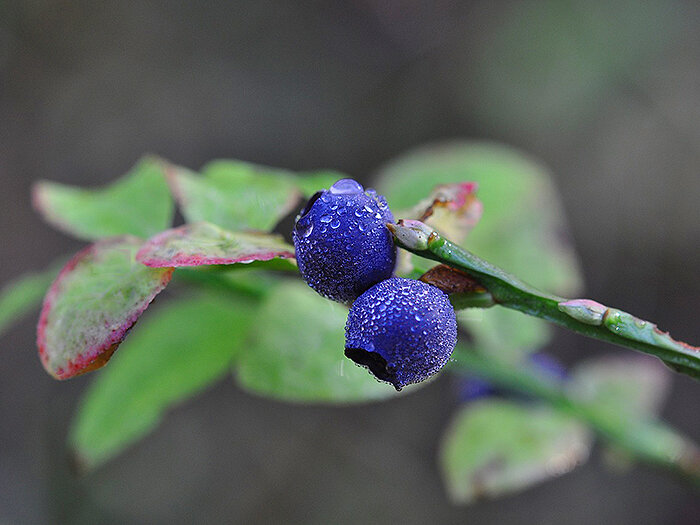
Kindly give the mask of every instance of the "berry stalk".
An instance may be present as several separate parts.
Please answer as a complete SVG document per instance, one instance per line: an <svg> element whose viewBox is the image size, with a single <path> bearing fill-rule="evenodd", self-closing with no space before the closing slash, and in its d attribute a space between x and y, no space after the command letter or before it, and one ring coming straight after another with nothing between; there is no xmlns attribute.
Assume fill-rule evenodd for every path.
<svg viewBox="0 0 700 525"><path fill-rule="evenodd" d="M435 230L419 221L402 220L395 224L387 224L398 246L424 258L431 259L462 271L488 291L495 304L516 310L526 314L544 319L584 335L656 356L671 368L700 380L700 348L672 339L669 334L659 330L655 324L638 318L630 314L587 299L577 299L569 300L539 291L508 273L444 238Z"/></svg>

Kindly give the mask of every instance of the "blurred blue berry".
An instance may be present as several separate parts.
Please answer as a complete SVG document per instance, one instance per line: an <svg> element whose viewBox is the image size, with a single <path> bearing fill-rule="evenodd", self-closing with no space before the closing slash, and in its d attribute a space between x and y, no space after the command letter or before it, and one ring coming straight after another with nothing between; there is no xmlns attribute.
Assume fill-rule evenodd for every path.
<svg viewBox="0 0 700 525"><path fill-rule="evenodd" d="M548 379L555 382L563 382L567 379L568 375L566 368L555 358L543 352L538 352L528 356L528 362L535 370Z"/></svg>
<svg viewBox="0 0 700 525"><path fill-rule="evenodd" d="M398 390L408 384L423 381L437 372L447 363L455 347L457 336L457 328L455 312L446 294L434 286L416 280L400 278L390 278L370 288L355 301L349 313L346 325L345 355L360 365L367 367L376 378L390 383Z"/></svg>
<svg viewBox="0 0 700 525"><path fill-rule="evenodd" d="M457 400L461 402L470 402L482 398L489 397L510 398L525 401L538 401L533 398L520 392L497 386L479 376L471 374L465 374L460 377L455 386ZM525 366L529 368L536 374L546 381L557 383L564 383L568 377L567 369L555 358L543 352L539 352L528 355L525 361Z"/></svg>
<svg viewBox="0 0 700 525"><path fill-rule="evenodd" d="M469 375L460 378L456 385L456 391L457 399L461 402L467 403L481 398L497 396L501 393L491 382L476 376Z"/></svg>
<svg viewBox="0 0 700 525"><path fill-rule="evenodd" d="M396 261L396 248L391 234L384 224L395 221L384 198L371 189L366 190L353 179L340 179L328 190L317 192L310 200L296 220L293 237L300 273L309 286L325 297L343 303L349 304L370 287L392 275Z"/></svg>

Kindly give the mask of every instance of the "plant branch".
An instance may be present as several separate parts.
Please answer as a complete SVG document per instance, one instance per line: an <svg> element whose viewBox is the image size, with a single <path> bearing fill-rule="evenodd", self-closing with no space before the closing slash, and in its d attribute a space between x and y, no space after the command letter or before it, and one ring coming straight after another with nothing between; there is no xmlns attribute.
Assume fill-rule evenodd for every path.
<svg viewBox="0 0 700 525"><path fill-rule="evenodd" d="M558 324L583 335L640 351L657 357L674 370L688 375L696 379L700 379L700 349L673 339L654 324L617 309L586 299L569 300L539 291L513 276L442 237L438 232L421 222L405 220L395 224L387 224L395 239L397 245L417 255L434 260L460 270L465 273L488 291L496 304Z"/></svg>

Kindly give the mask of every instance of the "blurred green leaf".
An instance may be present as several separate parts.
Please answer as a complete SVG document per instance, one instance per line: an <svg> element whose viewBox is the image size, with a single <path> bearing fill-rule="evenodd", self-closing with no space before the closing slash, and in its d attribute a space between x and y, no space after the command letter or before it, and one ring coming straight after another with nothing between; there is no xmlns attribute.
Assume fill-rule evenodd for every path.
<svg viewBox="0 0 700 525"><path fill-rule="evenodd" d="M234 160L217 160L206 165L200 175L181 168L168 174L171 188L188 222L206 221L233 231L248 229L270 231L281 219L295 208L303 196L309 196L318 190L328 186L343 176L335 172L312 172L301 176L285 170L261 166Z"/></svg>
<svg viewBox="0 0 700 525"><path fill-rule="evenodd" d="M565 473L586 460L590 451L591 439L586 427L572 419L545 406L519 405L512 402L491 399L471 403L463 407L455 416L444 437L439 458L441 470L449 495L454 502L465 504L484 498L493 498L524 489L534 484Z"/></svg>
<svg viewBox="0 0 700 525"><path fill-rule="evenodd" d="M496 306L489 309L468 309L457 312L459 325L467 329L471 337L471 341L464 342L464 346L473 350L488 354L495 359L512 363L518 363L528 354L535 352L549 341L551 332L548 324L543 320L525 315L516 311Z"/></svg>
<svg viewBox="0 0 700 525"><path fill-rule="evenodd" d="M250 345L237 363L237 380L242 387L259 394L287 401L334 403L369 401L394 397L396 393L391 385L378 382L365 370L358 367L344 356L344 328L348 310L342 306L320 297L301 282L288 282L276 289L268 296L259 313L258 321L253 328Z"/></svg>
<svg viewBox="0 0 700 525"><path fill-rule="evenodd" d="M256 229L266 231L272 229L279 220L294 208L301 196L290 172L232 160L218 160L207 164L200 175L182 169L172 173L169 179L174 194L180 205L187 222L207 221L230 230Z"/></svg>
<svg viewBox="0 0 700 525"><path fill-rule="evenodd" d="M171 267L217 265L228 265L236 263L250 263L256 261L270 261L277 258L294 258L294 247L288 244L278 235L262 233L230 232L210 223L199 222L164 231L147 241L135 256L138 261L150 267Z"/></svg>
<svg viewBox="0 0 700 525"><path fill-rule="evenodd" d="M348 176L340 172L329 170L321 170L323 171L305 172L298 173L295 179L295 184L302 192L306 198L308 198L318 191L330 188L335 182Z"/></svg>
<svg viewBox="0 0 700 525"><path fill-rule="evenodd" d="M135 254L143 242L135 237L118 237L95 243L77 254L63 268L46 295L38 326L37 341L40 356L45 369L56 378L64 379L99 368L107 362L126 334L153 299L169 283L173 268L156 269L147 267L135 261Z"/></svg>
<svg viewBox="0 0 700 525"><path fill-rule="evenodd" d="M5 285L0 292L0 336L13 323L30 311L40 305L44 295L63 264L55 265L43 272L27 274Z"/></svg>
<svg viewBox="0 0 700 525"><path fill-rule="evenodd" d="M580 403L585 404L593 417L601 424L610 429L622 428L636 449L641 449L661 462L680 465L688 471L695 471L696 477L700 460L700 450L696 443L681 434L678 430L659 421L658 417L671 386L671 372L655 359L642 356L604 356L583 362L575 367L568 385L569 394ZM624 448L607 443L608 462L619 467L629 463L635 456Z"/></svg>
<svg viewBox="0 0 700 525"><path fill-rule="evenodd" d="M97 466L117 454L129 445L155 428L166 411L178 402L190 397L227 373L234 358L240 354L255 316L256 303L246 298L233 298L219 294L203 294L198 297L186 299L164 306L142 320L138 328L123 345L118 357L93 382L83 400L70 430L69 441L77 456L80 465L88 468Z"/></svg>
<svg viewBox="0 0 700 525"><path fill-rule="evenodd" d="M660 54L675 39L681 40L685 31L692 30L692 24L684 26L681 9L662 0L647 0L641 10L639 2L632 0L575 2L554 0L535 2L514 2L498 13L484 29L482 38L469 41L469 51L456 46L450 65L465 82L454 83L456 106L472 119L476 119L495 130L505 130L527 136L545 130L551 134L570 136L575 128L600 111L608 97L614 96L617 87L638 76L640 71L653 70Z"/></svg>
<svg viewBox="0 0 700 525"><path fill-rule="evenodd" d="M551 176L545 168L516 150L502 145L477 142L451 142L417 149L394 160L380 170L377 187L387 198L393 209L407 209L430 193L435 185L471 181L479 184L477 195L483 206L482 218L463 244L470 251L507 271L511 271L538 288L566 296L580 291L582 281L575 251L566 240L567 226ZM479 316L462 315L460 324L475 335L474 347L498 355L504 348L516 359L547 341L548 328L545 322L495 308L483 311ZM504 333L495 335L491 333L494 328Z"/></svg>
<svg viewBox="0 0 700 525"><path fill-rule="evenodd" d="M571 392L578 400L595 405L598 413L609 419L645 420L654 419L661 409L670 389L671 383L671 372L655 359L636 356L606 356L586 361L576 366L569 382Z"/></svg>
<svg viewBox="0 0 700 525"><path fill-rule="evenodd" d="M128 234L144 237L148 237L161 231L171 224L174 208L173 202L164 176L168 166L164 161L149 156L138 162L126 175L109 186L101 189L85 189L42 180L33 187L33 202L35 207L50 224L67 233L86 240L95 240L106 237Z"/></svg>

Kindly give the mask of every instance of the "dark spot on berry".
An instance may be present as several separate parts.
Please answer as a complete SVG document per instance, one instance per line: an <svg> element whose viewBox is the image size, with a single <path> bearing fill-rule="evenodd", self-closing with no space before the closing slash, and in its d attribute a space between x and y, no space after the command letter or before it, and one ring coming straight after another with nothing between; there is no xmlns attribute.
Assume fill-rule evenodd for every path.
<svg viewBox="0 0 700 525"><path fill-rule="evenodd" d="M401 391L401 386L396 384L396 370L394 366L388 365L387 361L377 352L369 351L359 348L345 348L345 356L361 366L368 368L376 378L382 381L388 382L393 384L397 391Z"/></svg>

